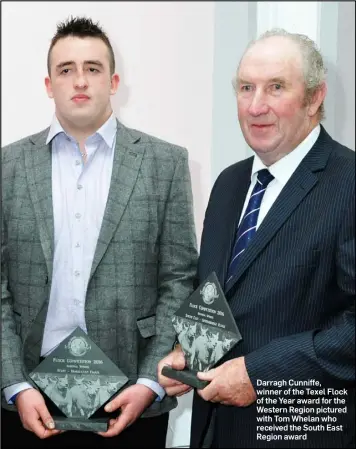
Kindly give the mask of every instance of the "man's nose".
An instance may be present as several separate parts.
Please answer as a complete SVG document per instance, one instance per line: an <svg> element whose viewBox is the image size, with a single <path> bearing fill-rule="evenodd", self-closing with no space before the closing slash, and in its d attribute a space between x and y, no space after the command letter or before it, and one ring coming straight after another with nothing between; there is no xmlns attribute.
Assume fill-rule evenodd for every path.
<svg viewBox="0 0 356 449"><path fill-rule="evenodd" d="M266 97L264 93L256 91L253 96L249 107L249 111L250 115L254 116L258 116L267 113L269 108Z"/></svg>
<svg viewBox="0 0 356 449"><path fill-rule="evenodd" d="M83 72L78 72L77 76L75 77L74 84L75 88L82 89L86 89L88 86L88 82L84 72L82 71Z"/></svg>

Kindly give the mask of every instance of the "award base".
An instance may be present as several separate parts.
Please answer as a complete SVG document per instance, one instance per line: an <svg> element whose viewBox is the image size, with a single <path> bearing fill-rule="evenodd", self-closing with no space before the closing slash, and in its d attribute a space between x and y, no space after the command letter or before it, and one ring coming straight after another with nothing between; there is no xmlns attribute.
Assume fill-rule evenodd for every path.
<svg viewBox="0 0 356 449"><path fill-rule="evenodd" d="M79 417L68 417L60 414L61 412L56 406L45 398L46 405L52 417L55 424L55 429L59 430L70 431L102 432L106 432L109 427L109 422L111 419L115 419L119 416L120 412L116 411L109 413L105 412L102 408L97 411L94 415L89 418Z"/></svg>
<svg viewBox="0 0 356 449"><path fill-rule="evenodd" d="M210 382L198 379L196 375L197 373L186 368L182 370L176 370L168 366L164 366L161 371L164 376L177 380L185 384L194 387L192 388L202 389L207 386Z"/></svg>
<svg viewBox="0 0 356 449"><path fill-rule="evenodd" d="M55 429L68 431L72 430L79 431L104 432L108 430L110 417L92 419L78 418L69 418L65 417L53 416L53 418L55 425Z"/></svg>

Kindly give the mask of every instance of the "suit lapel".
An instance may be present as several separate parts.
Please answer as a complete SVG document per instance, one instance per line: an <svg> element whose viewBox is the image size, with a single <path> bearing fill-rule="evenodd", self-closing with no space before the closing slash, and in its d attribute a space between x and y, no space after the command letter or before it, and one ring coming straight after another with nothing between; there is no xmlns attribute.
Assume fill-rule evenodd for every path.
<svg viewBox="0 0 356 449"><path fill-rule="evenodd" d="M253 158L250 158L242 162L243 166L239 165L239 170L234 170L231 175L232 179L231 186L233 187L228 191L229 197L226 208L226 214L224 217L224 223L226 223L226 232L221 232L221 243L217 246L219 258L218 259L214 258L214 266L216 263L216 273L222 288L225 284L228 266L232 249L235 239L236 232L239 220L250 183Z"/></svg>
<svg viewBox="0 0 356 449"><path fill-rule="evenodd" d="M245 251L243 256L237 267L237 272L226 293L232 288L251 264L266 246L273 238L277 232L284 224L297 207L303 200L318 182L317 172L325 168L331 149L331 139L322 126L321 131L318 139L308 154L298 167L283 189L266 216L248 247Z"/></svg>
<svg viewBox="0 0 356 449"><path fill-rule="evenodd" d="M35 136L31 142L34 148L26 149L24 152L25 168L29 192L35 213L39 234L41 244L47 267L49 279L52 277L54 242L54 225L53 214L52 191L51 152L50 145L46 145L45 140L48 133L48 129Z"/></svg>
<svg viewBox="0 0 356 449"><path fill-rule="evenodd" d="M110 187L106 206L102 224L95 252L91 270L90 279L93 275L105 252L119 224L128 203L137 179L144 153L144 147L135 144L140 140L139 136L118 122L115 150Z"/></svg>
<svg viewBox="0 0 356 449"><path fill-rule="evenodd" d="M30 141L33 147L24 150L25 171L30 198L33 206L39 234L40 241L47 268L49 280L52 278L54 246L54 225L52 195L52 171L51 146L45 143L49 128L39 134L31 137ZM24 363L24 368L27 373L36 367L40 354L42 338L48 303L48 298L42 305L35 319L32 324L29 332L24 341L22 356Z"/></svg>

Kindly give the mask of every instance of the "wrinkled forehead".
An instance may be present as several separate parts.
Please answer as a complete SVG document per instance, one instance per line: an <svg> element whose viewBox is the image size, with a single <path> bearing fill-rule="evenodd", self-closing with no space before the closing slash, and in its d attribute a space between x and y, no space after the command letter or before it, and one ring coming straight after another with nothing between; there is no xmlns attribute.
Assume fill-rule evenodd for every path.
<svg viewBox="0 0 356 449"><path fill-rule="evenodd" d="M289 38L278 36L273 36L257 42L250 48L245 53L241 61L238 74L238 79L245 79L249 77L255 77L262 80L281 77L292 78L303 78L303 68L302 55L299 46Z"/></svg>

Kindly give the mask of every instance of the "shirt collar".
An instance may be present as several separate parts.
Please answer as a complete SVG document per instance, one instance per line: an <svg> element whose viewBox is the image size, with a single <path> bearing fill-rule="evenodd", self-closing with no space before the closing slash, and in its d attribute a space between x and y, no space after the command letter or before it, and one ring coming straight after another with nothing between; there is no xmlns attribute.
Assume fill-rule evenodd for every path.
<svg viewBox="0 0 356 449"><path fill-rule="evenodd" d="M87 138L86 143L90 139L95 139L95 137L100 136L105 142L109 148L112 148L115 137L117 130L117 122L113 112L106 122L92 135ZM46 143L47 144L56 136L61 133L63 133L69 138L73 139L63 128L60 123L56 115L54 115L49 131L47 138Z"/></svg>
<svg viewBox="0 0 356 449"><path fill-rule="evenodd" d="M269 167L265 166L265 165L257 154L255 154L251 174L251 183L256 182L257 176L257 172L262 169L268 169L273 176L278 181L284 186L303 159L312 148L319 136L320 132L320 125L317 125L299 145L292 151Z"/></svg>

